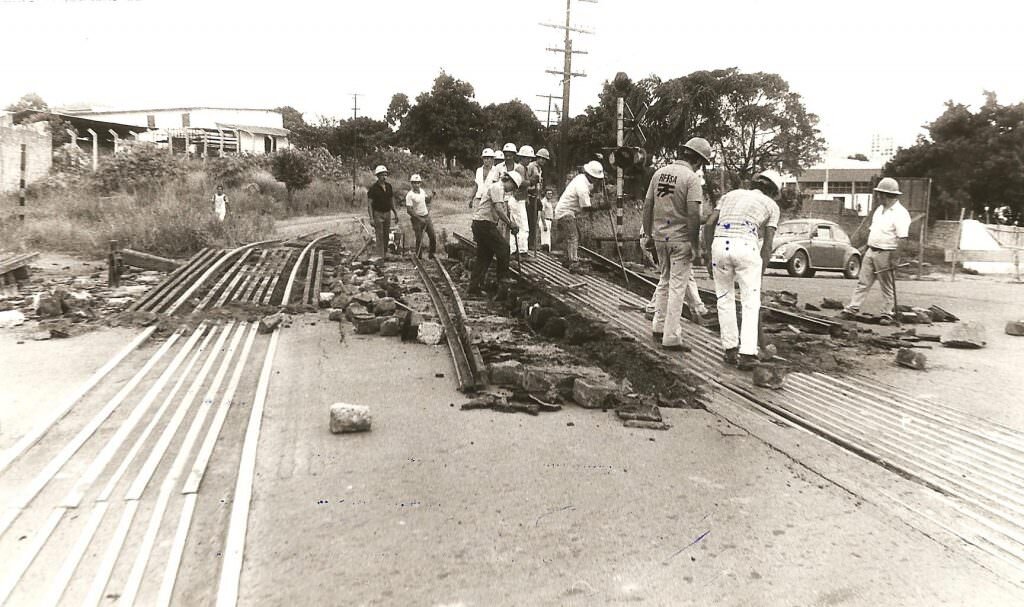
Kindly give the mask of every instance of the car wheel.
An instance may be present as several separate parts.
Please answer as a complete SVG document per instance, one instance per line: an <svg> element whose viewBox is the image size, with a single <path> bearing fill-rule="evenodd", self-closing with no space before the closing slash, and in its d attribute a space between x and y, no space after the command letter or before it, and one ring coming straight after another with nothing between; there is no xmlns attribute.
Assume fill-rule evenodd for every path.
<svg viewBox="0 0 1024 607"><path fill-rule="evenodd" d="M844 277L848 279L855 279L859 277L861 265L861 260L859 255L852 255L846 265L844 272Z"/></svg>
<svg viewBox="0 0 1024 607"><path fill-rule="evenodd" d="M814 275L814 271L810 267L807 254L803 251L799 251L791 257L787 265L787 270L790 275L796 277L810 277Z"/></svg>

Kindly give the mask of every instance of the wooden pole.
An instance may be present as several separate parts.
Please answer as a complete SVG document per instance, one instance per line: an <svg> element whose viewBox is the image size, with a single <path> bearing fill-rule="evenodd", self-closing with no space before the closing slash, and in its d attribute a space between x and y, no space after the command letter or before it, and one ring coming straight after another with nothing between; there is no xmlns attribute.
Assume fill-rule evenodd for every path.
<svg viewBox="0 0 1024 607"><path fill-rule="evenodd" d="M926 238L927 225L929 220L930 210L931 177L927 179L925 198L925 213L920 227L918 265L918 281L922 280L923 276L923 266L924 250Z"/></svg>
<svg viewBox="0 0 1024 607"><path fill-rule="evenodd" d="M19 193L19 212L18 217L20 222L24 222L24 209L26 205L27 185L27 144L21 144L20 149L20 170Z"/></svg>
<svg viewBox="0 0 1024 607"><path fill-rule="evenodd" d="M95 173L98 169L98 133L92 129L86 129L92 138L92 169Z"/></svg>
<svg viewBox="0 0 1024 607"><path fill-rule="evenodd" d="M962 234L962 228L965 212L966 209L962 208L960 212L960 218L958 224L956 239L955 239L953 251L953 257L951 275L951 281L955 281L956 272L956 268L958 261L960 246L960 242Z"/></svg>

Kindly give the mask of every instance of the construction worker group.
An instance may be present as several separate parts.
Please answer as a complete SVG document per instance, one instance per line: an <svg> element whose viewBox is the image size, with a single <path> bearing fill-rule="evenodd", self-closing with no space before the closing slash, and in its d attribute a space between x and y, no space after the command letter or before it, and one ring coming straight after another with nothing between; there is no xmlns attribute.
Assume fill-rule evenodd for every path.
<svg viewBox="0 0 1024 607"><path fill-rule="evenodd" d="M642 211L641 246L657 263L659 280L650 305L652 337L663 349L690 352L681 320L685 305L698 322L707 312L694 280L692 268L707 265L714 281L717 312L724 362L745 371L758 364L762 278L772 253L774 236L780 220L779 198L783 187L782 175L771 169L755 174L748 188L735 189L722 195L713 209L707 209L702 172L713 160L709 141L695 136L679 148L676 158L650 174ZM479 294L492 264L499 284L508 278L511 255L528 256L539 250L550 251L553 230L564 247L563 265L572 272L580 272L578 215L593 206L594 190L603 191L604 167L599 159L588 160L557 197L555 189L546 185L544 170L552 155L547 150L507 143L500 149L484 148L467 206L472 210L472 232L476 247L476 261L471 273L469 294ZM854 316L872 283L880 281L890 315L893 275L875 271L880 267L891 267L898 242L905 240L910 217L897 201L900 193L896 181L887 177L874 189L883 202L874 215L859 285L844 315ZM391 216L398 222L385 166L375 170L378 180L368 191L368 209L380 242L386 242ZM434 256L436 239L429 213L430 196L420 190L419 176L414 176L406 204L416 233L416 251L420 254L423 231L429 236L429 256ZM736 296L739 291L742 320L737 319Z"/></svg>

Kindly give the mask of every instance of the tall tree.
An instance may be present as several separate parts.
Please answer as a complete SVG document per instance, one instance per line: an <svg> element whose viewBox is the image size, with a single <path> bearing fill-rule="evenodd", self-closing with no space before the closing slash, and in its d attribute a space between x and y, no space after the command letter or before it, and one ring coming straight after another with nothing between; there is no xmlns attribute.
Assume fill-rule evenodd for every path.
<svg viewBox="0 0 1024 607"><path fill-rule="evenodd" d="M517 98L512 101L484 106L483 111L485 119L484 142L499 146L510 141L520 146L526 144L538 148L543 145L541 137L542 125L531 108Z"/></svg>
<svg viewBox="0 0 1024 607"><path fill-rule="evenodd" d="M453 158L466 166L476 160L484 126L484 112L474 99L475 93L471 84L457 79L442 71L435 80L431 91L420 94L402 122L398 132L400 139L417 153L443 158L446 162Z"/></svg>
<svg viewBox="0 0 1024 607"><path fill-rule="evenodd" d="M283 106L275 108L275 110L281 113L283 118L283 126L284 128L294 132L299 130L306 126L306 124L302 112L291 106Z"/></svg>
<svg viewBox="0 0 1024 607"><path fill-rule="evenodd" d="M5 109L10 112L18 112L33 109L43 111L49 111L49 106L37 93L27 93L17 101L7 106Z"/></svg>
<svg viewBox="0 0 1024 607"><path fill-rule="evenodd" d="M385 116L385 121L389 126L397 129L408 114L410 109L410 102L408 96L404 93L395 93L392 98Z"/></svg>
<svg viewBox="0 0 1024 607"><path fill-rule="evenodd" d="M1024 213L1024 103L1000 105L995 93L986 91L984 104L975 112L966 105L948 101L944 112L927 126L928 137L920 136L914 146L898 150L896 155L883 169L883 174L895 177L928 177L932 178L933 194L931 201L934 217L955 218L959 207L982 213L985 207L1010 206L1018 217Z"/></svg>
<svg viewBox="0 0 1024 607"><path fill-rule="evenodd" d="M711 71L700 71L665 82L654 91L655 100L650 112L655 148L675 153L690 136L701 136L709 140L719 153L717 160L737 179L748 179L758 170L773 168L795 173L820 160L825 143L817 128L818 116L807 111L800 95L790 90L788 83L776 73L742 73L736 67Z"/></svg>

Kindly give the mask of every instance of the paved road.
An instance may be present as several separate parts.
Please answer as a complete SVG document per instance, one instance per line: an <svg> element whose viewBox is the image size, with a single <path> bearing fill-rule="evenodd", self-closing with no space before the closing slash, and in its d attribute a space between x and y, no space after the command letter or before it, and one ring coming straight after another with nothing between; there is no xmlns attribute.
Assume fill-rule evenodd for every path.
<svg viewBox="0 0 1024 607"><path fill-rule="evenodd" d="M609 414L575 408L536 417L460 410L448 351L376 337L348 336L341 344L334 323L302 321L283 334L263 426L241 597L243 604L476 605L599 605L638 601L653 605L1019 605L1024 595L967 560L803 467L740 428L704 411L664 411L674 428L667 433L625 429ZM327 409L335 400L370 405L375 413L372 433L338 437L327 432ZM837 446L790 429L792 439L825 456L836 457Z"/></svg>

